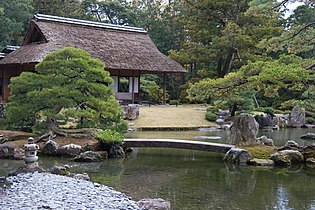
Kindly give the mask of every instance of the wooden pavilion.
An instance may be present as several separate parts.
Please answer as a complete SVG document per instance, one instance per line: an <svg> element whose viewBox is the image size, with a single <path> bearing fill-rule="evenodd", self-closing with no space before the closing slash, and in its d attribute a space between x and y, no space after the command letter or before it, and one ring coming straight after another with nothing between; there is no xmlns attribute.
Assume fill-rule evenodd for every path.
<svg viewBox="0 0 315 210"><path fill-rule="evenodd" d="M148 35L146 31L141 28L108 24L102 23L40 14L36 14L31 21L21 47L3 58L0 62L0 101L8 102L9 95L9 90L8 86L11 78L19 75L24 71L34 71L35 65L42 61L47 54L59 49L69 46L83 49L92 55L92 57L100 59L106 64L106 68L115 82L112 86L114 90L116 99L128 103L134 103L140 101L140 75L145 73L162 74L173 73L185 73L186 71L183 67L160 52L156 47Z"/></svg>

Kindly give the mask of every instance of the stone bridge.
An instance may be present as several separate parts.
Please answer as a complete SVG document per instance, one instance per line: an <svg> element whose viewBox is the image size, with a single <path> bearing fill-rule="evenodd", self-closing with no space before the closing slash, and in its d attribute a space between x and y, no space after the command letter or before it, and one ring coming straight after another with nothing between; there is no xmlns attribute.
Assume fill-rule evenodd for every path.
<svg viewBox="0 0 315 210"><path fill-rule="evenodd" d="M125 143L124 143L123 147L150 147L171 148L177 148L182 149L195 150L213 152L225 153L232 148L236 147L233 145L214 143L198 141L187 140L169 139L125 139Z"/></svg>

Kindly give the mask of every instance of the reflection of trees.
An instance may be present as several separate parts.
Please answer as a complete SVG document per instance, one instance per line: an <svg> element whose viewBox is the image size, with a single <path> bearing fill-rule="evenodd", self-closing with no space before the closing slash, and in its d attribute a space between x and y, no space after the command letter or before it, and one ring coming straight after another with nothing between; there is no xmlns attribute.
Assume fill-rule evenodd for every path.
<svg viewBox="0 0 315 210"><path fill-rule="evenodd" d="M225 178L225 182L229 187L231 192L237 194L249 194L253 192L255 188L256 182L256 173L248 167L244 167L233 164L226 164L227 173L226 174Z"/></svg>

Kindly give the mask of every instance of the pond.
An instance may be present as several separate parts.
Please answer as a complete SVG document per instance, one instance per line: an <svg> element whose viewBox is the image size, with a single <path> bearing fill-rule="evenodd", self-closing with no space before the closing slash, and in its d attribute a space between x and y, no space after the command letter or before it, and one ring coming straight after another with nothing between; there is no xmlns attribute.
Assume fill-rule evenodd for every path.
<svg viewBox="0 0 315 210"><path fill-rule="evenodd" d="M147 197L154 198L159 197L170 201L174 210L209 209L315 209L315 170L301 165L288 168L272 168L274 169L231 165L225 164L222 160L224 154L174 149L143 149L136 149L128 159L111 159L98 163L77 163L66 159L46 158L40 158L40 163L46 168L50 168L56 165L68 164L73 172L87 172L93 181L114 187L117 191L122 191L136 200ZM223 138L219 140L222 144L227 133L223 132L214 133L182 132L140 132L134 133L129 137L136 137L173 138L182 139L188 136L191 140L200 135L219 135ZM302 134L314 131L309 129L288 129L271 133L277 145L282 145L289 139L298 140L301 145L312 143L311 141L305 142L297 138ZM24 162L0 159L0 176L6 175L11 170Z"/></svg>

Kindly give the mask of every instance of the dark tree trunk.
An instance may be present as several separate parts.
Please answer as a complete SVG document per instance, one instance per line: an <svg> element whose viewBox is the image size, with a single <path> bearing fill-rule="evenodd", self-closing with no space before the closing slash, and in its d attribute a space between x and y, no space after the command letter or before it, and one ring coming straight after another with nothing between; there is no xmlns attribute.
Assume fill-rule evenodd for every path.
<svg viewBox="0 0 315 210"><path fill-rule="evenodd" d="M58 124L57 124L53 118L49 117L47 119L47 124L51 131L58 135L63 136L67 136L67 134L60 129Z"/></svg>
<svg viewBox="0 0 315 210"><path fill-rule="evenodd" d="M237 104L235 103L231 106L230 110L231 116L235 116L235 115L237 108Z"/></svg>

